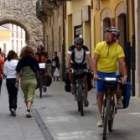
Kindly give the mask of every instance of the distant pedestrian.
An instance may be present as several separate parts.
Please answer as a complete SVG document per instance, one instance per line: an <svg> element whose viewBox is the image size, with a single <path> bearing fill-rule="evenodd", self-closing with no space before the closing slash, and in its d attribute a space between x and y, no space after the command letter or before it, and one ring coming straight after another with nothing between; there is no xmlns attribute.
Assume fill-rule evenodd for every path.
<svg viewBox="0 0 140 140"><path fill-rule="evenodd" d="M21 51L21 53L20 58L21 58L18 63L16 68L17 74L16 83L17 81L16 86L18 87L20 75L21 75L21 88L24 94L24 98L25 102L27 108L26 117L31 117L31 107L33 103L34 96L37 85L37 83L36 72L39 71L39 67L37 62L35 58L35 54L33 48L33 47L27 45L27 46L24 47Z"/></svg>
<svg viewBox="0 0 140 140"><path fill-rule="evenodd" d="M59 71L60 66L59 57L57 56L57 52L55 52L53 53L52 62L52 75L53 79L58 81L60 77L60 69Z"/></svg>
<svg viewBox="0 0 140 140"><path fill-rule="evenodd" d="M4 59L0 54L0 95L1 93L1 89L3 76L3 67L4 63Z"/></svg>
<svg viewBox="0 0 140 140"><path fill-rule="evenodd" d="M10 51L9 52L7 56L7 59L4 64L4 74L6 77L6 85L9 97L9 109L11 113L12 116L16 116L17 102L18 89L19 88L15 87L16 81L16 73L15 69L16 67L18 62L16 53L12 50Z"/></svg>
<svg viewBox="0 0 140 140"><path fill-rule="evenodd" d="M5 60L5 53L1 51L3 50L0 48L0 52L1 58L2 56Z"/></svg>

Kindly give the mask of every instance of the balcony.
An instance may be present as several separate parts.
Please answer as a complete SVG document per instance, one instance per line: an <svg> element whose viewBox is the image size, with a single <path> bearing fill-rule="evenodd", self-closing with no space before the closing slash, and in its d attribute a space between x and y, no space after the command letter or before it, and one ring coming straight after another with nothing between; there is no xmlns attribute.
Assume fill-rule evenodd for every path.
<svg viewBox="0 0 140 140"><path fill-rule="evenodd" d="M68 1L73 1L71 0L38 0L36 3L36 12L37 18L41 20L42 21L46 19L47 19L47 17L52 15L53 12L51 12L55 9L56 9L61 5L63 4L61 3Z"/></svg>
<svg viewBox="0 0 140 140"><path fill-rule="evenodd" d="M41 20L42 22L43 19L47 19L48 16L51 16L52 12L54 6L46 0L38 0L36 3L36 12L37 18Z"/></svg>

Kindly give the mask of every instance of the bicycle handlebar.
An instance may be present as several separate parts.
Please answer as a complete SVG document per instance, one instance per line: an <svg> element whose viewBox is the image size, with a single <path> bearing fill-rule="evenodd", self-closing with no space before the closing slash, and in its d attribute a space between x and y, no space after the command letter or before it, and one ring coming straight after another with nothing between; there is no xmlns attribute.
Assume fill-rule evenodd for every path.
<svg viewBox="0 0 140 140"><path fill-rule="evenodd" d="M66 73L69 72L75 73L76 71L81 70L81 71L86 73L91 72L91 69L79 69L77 70L76 68L76 70L72 68L67 68L66 71Z"/></svg>
<svg viewBox="0 0 140 140"><path fill-rule="evenodd" d="M108 77L100 78L100 77L96 79L100 81L111 82L115 82L122 83L121 79L116 77Z"/></svg>

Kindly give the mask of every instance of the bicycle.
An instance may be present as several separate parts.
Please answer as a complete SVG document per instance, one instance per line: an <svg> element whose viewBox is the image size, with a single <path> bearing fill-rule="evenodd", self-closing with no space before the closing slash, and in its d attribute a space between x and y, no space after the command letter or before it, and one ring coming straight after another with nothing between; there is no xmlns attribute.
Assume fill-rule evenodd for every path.
<svg viewBox="0 0 140 140"><path fill-rule="evenodd" d="M47 87L45 85L46 80L45 82L46 79L45 78L46 64L44 63L39 63L40 72L39 70L39 72L40 76L39 79L40 77L39 82L40 80L39 85L40 98L42 98L42 91L46 92L47 91Z"/></svg>
<svg viewBox="0 0 140 140"><path fill-rule="evenodd" d="M78 110L81 114L81 116L84 116L84 103L86 99L85 94L85 84L83 80L84 76L90 71L87 69L78 69L71 72L74 74L76 88L75 86L76 89L75 94L76 101L77 99Z"/></svg>
<svg viewBox="0 0 140 140"><path fill-rule="evenodd" d="M102 111L103 127L103 140L106 140L107 128L108 126L108 131L111 132L112 132L113 128L113 124L115 115L117 112L117 108L116 103L117 105L116 100L117 102L116 94L115 92L117 88L117 84L122 82L119 80L121 79L106 77L104 78L98 78L98 80L100 80L104 82L104 86L105 88L104 92L103 105Z"/></svg>

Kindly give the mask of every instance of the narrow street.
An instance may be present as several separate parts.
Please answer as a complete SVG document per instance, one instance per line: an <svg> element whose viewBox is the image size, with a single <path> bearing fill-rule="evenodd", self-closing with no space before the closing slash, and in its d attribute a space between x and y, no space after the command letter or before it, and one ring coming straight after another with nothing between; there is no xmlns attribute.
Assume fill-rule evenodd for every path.
<svg viewBox="0 0 140 140"><path fill-rule="evenodd" d="M98 128L96 125L97 119L97 113L95 95L93 89L89 94L89 101L90 103L88 108L85 108L85 117L80 116L79 112L77 110L77 105L72 95L64 91L63 86L64 88L64 83L60 82L55 82L48 88L48 92L43 94L43 98L41 100L37 90L36 93L34 105L32 111L33 117L28 120L25 116L25 107L21 90L19 90L19 97L18 104L17 117L12 117L9 115L8 106L7 92L5 89L5 80L3 83L1 100L0 119L0 140L59 140L102 140L102 128ZM139 99L131 98L131 103L128 109L119 110L115 118L114 127L114 131L108 135L108 140L139 140L140 134L139 117L140 119L140 110L139 106L140 102Z"/></svg>

